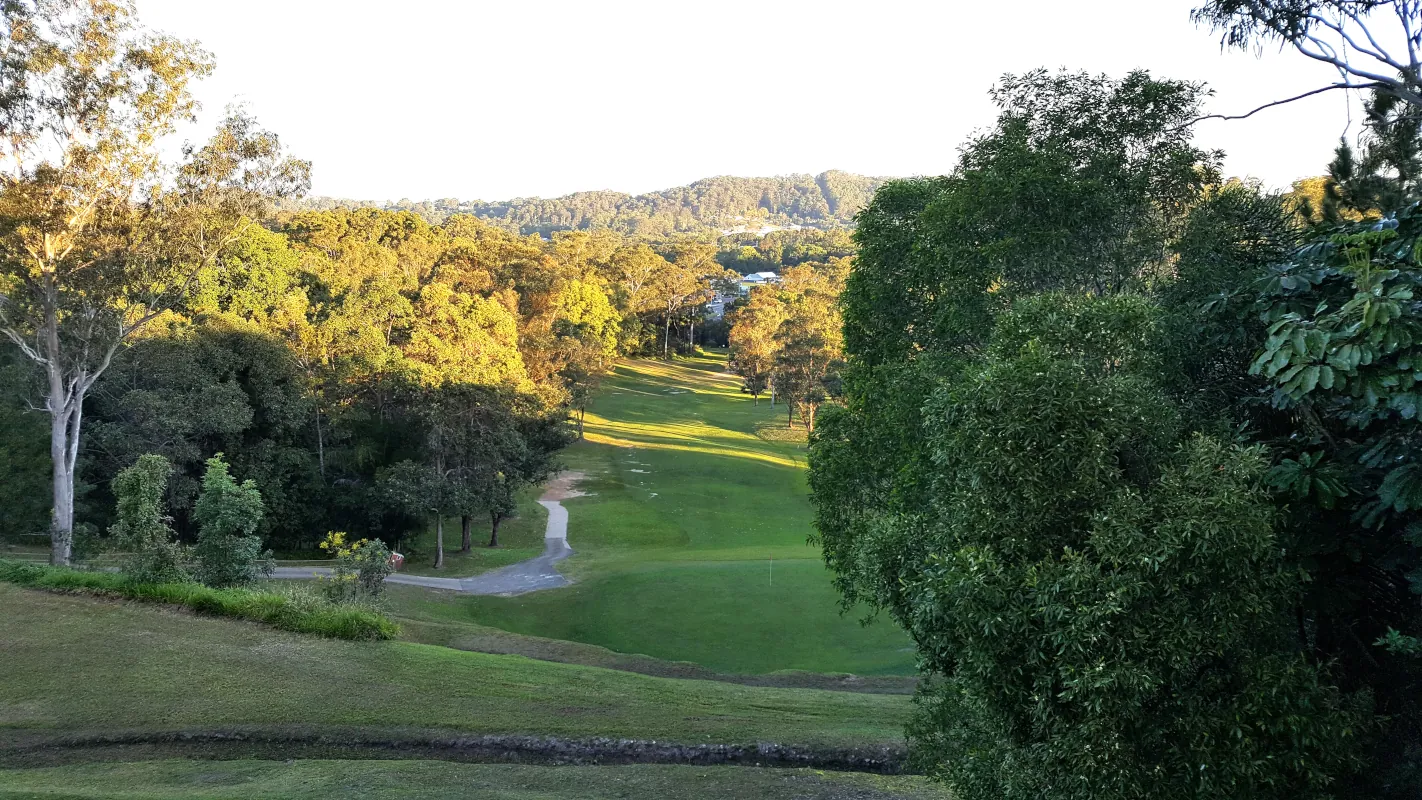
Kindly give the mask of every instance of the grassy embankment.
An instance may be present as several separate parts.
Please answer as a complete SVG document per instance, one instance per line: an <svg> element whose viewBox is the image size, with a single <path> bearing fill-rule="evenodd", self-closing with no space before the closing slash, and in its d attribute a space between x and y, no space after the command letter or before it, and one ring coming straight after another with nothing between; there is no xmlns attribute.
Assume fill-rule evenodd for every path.
<svg viewBox="0 0 1422 800"><path fill-rule="evenodd" d="M282 630L358 641L393 639L399 634L398 626L376 610L333 603L313 593L301 596L240 588L218 589L195 583L146 584L133 582L121 573L102 571L89 572L0 559L0 581L36 589L119 598L179 607L202 614L264 623Z"/></svg>
<svg viewBox="0 0 1422 800"><path fill-rule="evenodd" d="M568 467L587 474L580 488L590 495L565 501L570 514L569 541L577 554L559 567L578 582L570 588L512 598L457 596L395 586L392 609L416 636L437 622L441 644L454 637L447 628L469 622L551 639L568 640L661 659L692 662L725 673L758 673L787 670L868 675L907 675L914 670L909 639L884 619L862 627L857 614L843 615L817 548L806 543L812 530L802 437L782 435L784 406L754 405L725 370L722 355L665 363L650 360L621 362L588 412L586 438L564 454Z"/></svg>
<svg viewBox="0 0 1422 800"><path fill-rule="evenodd" d="M121 731L162 732L193 730L331 730L398 738L412 731L580 737L610 736L689 743L775 743L813 748L878 747L900 743L909 700L902 696L748 687L725 683L657 678L626 672L400 642L360 643L300 636L250 624L196 616L153 606L42 592L0 583L0 633L7 676L0 684L0 742L15 744L50 737Z"/></svg>
<svg viewBox="0 0 1422 800"><path fill-rule="evenodd" d="M292 800L340 797L412 800L475 796L492 800L594 800L651 796L665 800L779 800L790 796L799 800L947 800L948 795L919 778L785 769L643 765L593 767L459 764L427 761L360 762L311 760L287 764L269 761L172 761L96 764L56 769L0 770L0 798L90 798L94 800Z"/></svg>

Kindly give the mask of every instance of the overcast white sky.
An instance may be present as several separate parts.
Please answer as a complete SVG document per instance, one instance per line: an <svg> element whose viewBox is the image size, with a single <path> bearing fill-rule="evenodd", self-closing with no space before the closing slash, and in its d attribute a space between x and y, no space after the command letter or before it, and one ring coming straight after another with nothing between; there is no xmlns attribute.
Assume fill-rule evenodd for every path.
<svg viewBox="0 0 1422 800"><path fill-rule="evenodd" d="M959 143L995 118L985 93L999 75L1041 66L1079 68L1118 75L1138 66L1164 76L1206 81L1217 91L1209 110L1235 113L1324 84L1334 76L1295 53L1221 53L1216 36L1188 21L1192 0L831 1L553 0L245 0L138 0L140 17L148 26L200 41L217 57L217 72L196 90L204 105L203 124L183 135L202 139L226 103L240 99L299 156L314 160L314 193L373 200L451 197L492 200L594 189L646 192L718 174L758 176L837 169L875 175L940 174L952 168ZM1320 173L1347 121L1344 97L1328 93L1242 121L1201 123L1199 141L1228 151L1228 170L1281 188L1298 176Z"/></svg>

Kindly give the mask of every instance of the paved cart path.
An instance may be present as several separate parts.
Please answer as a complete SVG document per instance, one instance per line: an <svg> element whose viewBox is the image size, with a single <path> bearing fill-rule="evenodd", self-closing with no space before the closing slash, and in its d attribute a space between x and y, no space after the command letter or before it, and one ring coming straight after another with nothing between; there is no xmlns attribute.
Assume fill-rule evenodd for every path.
<svg viewBox="0 0 1422 800"><path fill-rule="evenodd" d="M570 583L556 568L556 563L574 554L567 542L568 512L560 501L582 495L573 487L583 475L577 472L562 472L550 481L538 502L548 510L544 552L538 556L518 563L466 578L448 578L393 574L385 578L387 582L480 595L514 595L565 586ZM320 575L331 576L331 569L322 567L276 567L270 578L302 579Z"/></svg>

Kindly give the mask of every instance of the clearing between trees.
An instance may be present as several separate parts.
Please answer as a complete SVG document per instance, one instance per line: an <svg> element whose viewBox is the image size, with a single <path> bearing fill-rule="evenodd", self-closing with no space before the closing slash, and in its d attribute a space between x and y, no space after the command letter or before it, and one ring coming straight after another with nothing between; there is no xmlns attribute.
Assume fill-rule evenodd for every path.
<svg viewBox="0 0 1422 800"><path fill-rule="evenodd" d="M575 583L562 589L510 597L472 597L391 586L392 611L406 623L472 624L550 639L596 645L620 653L693 663L720 673L759 674L786 670L878 676L913 675L914 657L909 639L885 619L861 626L860 614L842 614L818 547L807 542L812 531L803 441L762 432L786 424L783 405L755 404L740 391L741 380L725 373L724 353L674 361L632 360L619 362L587 413L586 437L563 453L566 466L585 475L577 487L585 495L565 500L577 554L557 567ZM530 543L516 538L509 543L526 548ZM445 631L441 642L459 636Z"/></svg>

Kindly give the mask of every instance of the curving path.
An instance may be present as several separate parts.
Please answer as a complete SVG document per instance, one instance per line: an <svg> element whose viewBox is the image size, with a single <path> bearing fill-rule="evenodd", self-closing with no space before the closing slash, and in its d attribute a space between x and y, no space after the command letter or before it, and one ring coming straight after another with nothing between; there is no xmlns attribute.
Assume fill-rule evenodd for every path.
<svg viewBox="0 0 1422 800"><path fill-rule="evenodd" d="M544 552L535 558L466 578L448 578L393 574L385 578L388 583L412 585L478 595L498 595L509 596L565 586L571 583L556 568L556 563L574 554L567 542L568 512L560 501L582 495L573 486L583 475L577 472L563 472L552 478L538 502L548 510ZM270 577L281 579L300 579L333 574L328 567L276 567Z"/></svg>

